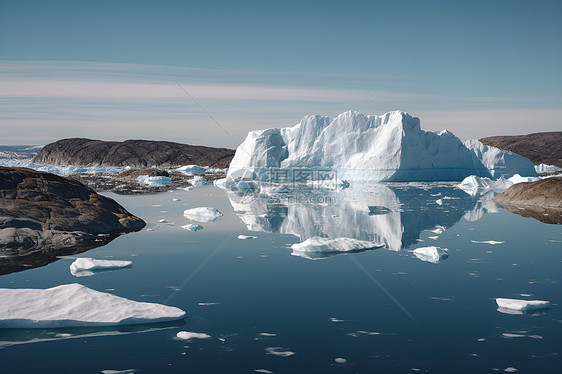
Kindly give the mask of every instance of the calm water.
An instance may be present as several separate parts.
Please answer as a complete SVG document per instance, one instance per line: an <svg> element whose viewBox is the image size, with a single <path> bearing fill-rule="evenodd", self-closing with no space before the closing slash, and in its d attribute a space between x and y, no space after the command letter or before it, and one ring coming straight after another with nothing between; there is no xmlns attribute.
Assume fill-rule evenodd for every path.
<svg viewBox="0 0 562 374"><path fill-rule="evenodd" d="M77 282L94 289L135 300L170 304L186 310L189 316L180 323L102 329L0 330L0 372L48 372L94 373L109 369L116 370L134 369L140 373L185 372L250 373L261 368L275 373L302 372L366 373L409 372L451 373L503 371L511 366L519 373L560 372L562 363L562 283L562 227L511 214L495 205L489 198L472 197L446 184L372 186L335 193L334 200L324 204L286 202L276 203L263 198L243 199L212 186L143 196L122 196L106 193L149 223L142 232L121 236L109 244L82 254L86 257L132 260L134 267L77 278L69 274L70 259L62 259L43 267L0 277L0 288L44 288ZM385 242L386 248L316 259L293 256L290 245L313 236L344 237ZM497 312L495 297L544 299L554 304L546 313L535 315L513 315ZM179 227L191 222L183 217L183 210L200 206L217 207L225 216L194 233ZM420 261L411 250L432 245L449 249L449 258L437 264ZM174 338L182 330L210 334L211 339L183 341ZM295 353L287 357L271 354L271 349ZM239 234L256 235L256 240L237 240ZM471 241L502 241L496 245Z"/></svg>

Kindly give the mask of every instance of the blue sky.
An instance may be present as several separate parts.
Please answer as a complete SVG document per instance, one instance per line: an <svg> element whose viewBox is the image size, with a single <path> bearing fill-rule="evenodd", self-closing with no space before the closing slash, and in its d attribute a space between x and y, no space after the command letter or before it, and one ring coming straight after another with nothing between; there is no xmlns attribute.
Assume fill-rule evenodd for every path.
<svg viewBox="0 0 562 374"><path fill-rule="evenodd" d="M46 143L63 137L82 136L106 139L146 138L235 147L250 129L294 125L306 114L336 115L349 109L375 115L399 108L421 118L422 127L429 130L449 129L463 139L493 135L562 130L562 75L559 68L562 57L562 2L482 1L459 2L443 1L312 1L306 2L234 1L0 1L0 126L3 144ZM185 93L184 88L219 122L220 127Z"/></svg>

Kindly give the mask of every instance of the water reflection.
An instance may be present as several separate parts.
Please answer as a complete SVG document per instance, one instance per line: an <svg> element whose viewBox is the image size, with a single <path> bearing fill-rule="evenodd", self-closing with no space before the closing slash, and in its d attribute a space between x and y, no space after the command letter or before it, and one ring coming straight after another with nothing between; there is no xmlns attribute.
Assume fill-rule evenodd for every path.
<svg viewBox="0 0 562 374"><path fill-rule="evenodd" d="M462 218L473 220L481 218L485 213L498 211L498 206L492 199L492 195L471 196L449 183L421 183L411 184L390 183L353 186L347 189L327 191L289 192L281 198L262 192L255 196L242 196L228 191L230 202L237 214L250 231L257 231L290 234L297 236L301 242L313 237L336 238L348 238L381 243L388 249L398 251L417 243L422 231L437 228L444 230L452 226ZM318 194L327 194L323 200L318 198Z"/></svg>

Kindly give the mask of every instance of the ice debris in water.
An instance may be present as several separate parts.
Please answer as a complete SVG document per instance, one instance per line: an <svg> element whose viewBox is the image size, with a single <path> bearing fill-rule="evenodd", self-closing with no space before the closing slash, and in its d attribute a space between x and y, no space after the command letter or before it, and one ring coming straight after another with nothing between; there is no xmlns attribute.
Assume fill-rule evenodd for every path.
<svg viewBox="0 0 562 374"><path fill-rule="evenodd" d="M181 331L176 334L176 337L183 340L198 339L206 339L211 338L211 336L207 334L203 333L189 332L185 331Z"/></svg>
<svg viewBox="0 0 562 374"><path fill-rule="evenodd" d="M196 224L185 224L187 225L183 225L180 227L186 230L193 231L197 231L203 229L203 226Z"/></svg>
<svg viewBox="0 0 562 374"><path fill-rule="evenodd" d="M195 188L200 187L206 184L206 179L200 176L195 176L189 181L191 185Z"/></svg>
<svg viewBox="0 0 562 374"><path fill-rule="evenodd" d="M448 249L444 248L435 247L434 245L429 247L423 247L414 249L413 254L419 259L423 261L434 263L438 263L443 260L448 258Z"/></svg>
<svg viewBox="0 0 562 374"><path fill-rule="evenodd" d="M318 253L351 252L364 249L379 248L384 246L376 242L359 240L351 238L334 238L336 239L324 238L315 236L302 242L291 245L293 251L293 255L302 257L311 258L306 254L311 253Z"/></svg>
<svg viewBox="0 0 562 374"><path fill-rule="evenodd" d="M192 220L206 223L210 223L215 221L224 215L215 208L207 207L199 207L197 208L188 209L184 211L184 216L189 219Z"/></svg>
<svg viewBox="0 0 562 374"><path fill-rule="evenodd" d="M184 174L196 176L203 175L207 172L207 168L196 165L186 165L176 169L176 171L178 171Z"/></svg>
<svg viewBox="0 0 562 374"><path fill-rule="evenodd" d="M470 242L480 244L485 244L496 245L505 243L505 241L495 241L491 240L485 241L480 241L470 240Z"/></svg>
<svg viewBox="0 0 562 374"><path fill-rule="evenodd" d="M71 274L78 277L83 276L89 276L94 275L96 271L113 270L122 268L131 267L132 263L131 261L109 260L100 260L92 258L78 258L69 266Z"/></svg>
<svg viewBox="0 0 562 374"><path fill-rule="evenodd" d="M0 305L9 305L9 308L0 308L0 328L48 328L127 325L171 321L184 318L186 313L178 308L154 303L138 302L107 293L96 291L79 284L68 284L46 289L0 289Z"/></svg>
<svg viewBox="0 0 562 374"><path fill-rule="evenodd" d="M335 360L336 363L343 364L347 363L347 360L344 358L338 357L339 358L335 358L334 362Z"/></svg>
<svg viewBox="0 0 562 374"><path fill-rule="evenodd" d="M527 310L544 309L550 307L550 301L534 300L511 299L503 298L496 298L496 302L498 307L507 309L523 311Z"/></svg>
<svg viewBox="0 0 562 374"><path fill-rule="evenodd" d="M269 347L265 349L267 354L275 355L277 356L284 357L288 357L293 355L296 353L282 347Z"/></svg>
<svg viewBox="0 0 562 374"><path fill-rule="evenodd" d="M160 187L169 186L172 182L171 178L163 176L154 176L142 175L137 178L138 183L143 186L150 187Z"/></svg>
<svg viewBox="0 0 562 374"><path fill-rule="evenodd" d="M237 239L245 240L246 239L257 239L257 236L243 235L242 234L237 236Z"/></svg>

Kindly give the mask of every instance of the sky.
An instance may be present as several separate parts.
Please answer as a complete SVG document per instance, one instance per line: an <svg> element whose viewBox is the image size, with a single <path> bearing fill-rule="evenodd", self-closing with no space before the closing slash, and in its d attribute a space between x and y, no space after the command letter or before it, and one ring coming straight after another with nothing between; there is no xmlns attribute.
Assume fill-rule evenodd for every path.
<svg viewBox="0 0 562 374"><path fill-rule="evenodd" d="M434 131L448 129L464 140L494 135L511 135L545 131L562 131L562 19L562 2L558 1L304 1L56 1L0 1L0 144L45 144L62 138L85 137L108 140L155 139L214 146L237 147L251 129L294 126L304 115L319 114L332 117L349 110L378 115L400 109L420 118L422 129Z"/></svg>

